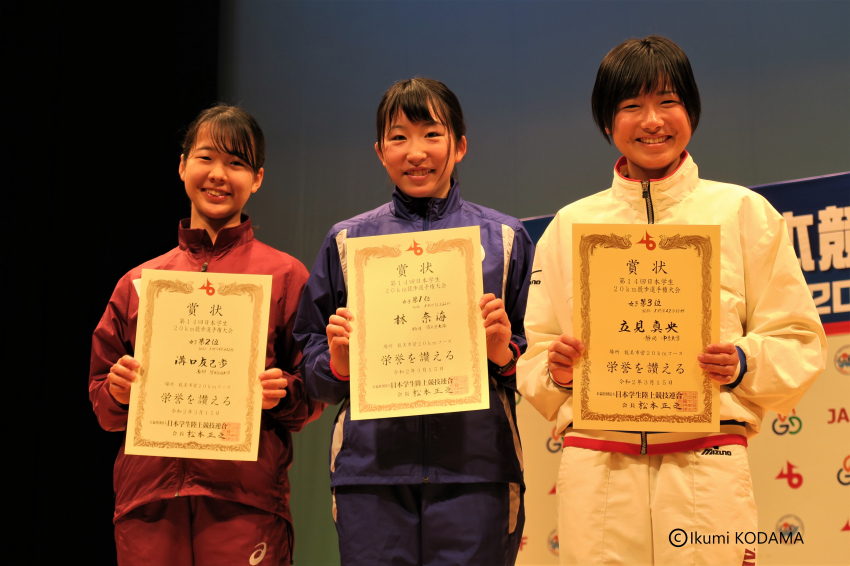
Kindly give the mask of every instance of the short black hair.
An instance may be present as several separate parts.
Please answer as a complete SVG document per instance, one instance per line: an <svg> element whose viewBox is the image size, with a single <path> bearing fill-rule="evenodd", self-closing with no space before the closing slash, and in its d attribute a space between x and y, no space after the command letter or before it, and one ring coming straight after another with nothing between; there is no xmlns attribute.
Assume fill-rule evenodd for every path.
<svg viewBox="0 0 850 566"><path fill-rule="evenodd" d="M183 158L187 160L197 140L198 134L202 127L207 127L209 138L216 150L238 157L247 163L256 174L263 165L265 157L265 144L263 132L256 120L247 112L239 107L218 103L200 113L188 127L182 145Z"/></svg>
<svg viewBox="0 0 850 566"><path fill-rule="evenodd" d="M642 92L650 93L669 88L676 92L683 104L688 115L692 132L696 130L700 118L701 106L699 94L690 63L684 51L674 42L664 37L654 35L639 39L629 39L612 49L605 57L599 67L591 99L593 117L606 140L611 144L611 135L605 130L612 131L614 118L618 106L623 100L637 96Z"/></svg>

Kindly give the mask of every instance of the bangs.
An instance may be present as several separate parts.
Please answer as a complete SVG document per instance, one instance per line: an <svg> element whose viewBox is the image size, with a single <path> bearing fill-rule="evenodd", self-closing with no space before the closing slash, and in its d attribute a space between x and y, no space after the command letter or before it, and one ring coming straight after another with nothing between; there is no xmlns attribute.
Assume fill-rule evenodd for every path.
<svg viewBox="0 0 850 566"><path fill-rule="evenodd" d="M407 88L399 89L389 95L382 106L382 113L378 119L379 130L377 139L382 140L387 131L391 128L394 121L401 113L414 124L427 123L425 124L439 123L447 127L451 133L455 133L445 117L447 113L442 100L435 97L428 91L412 81Z"/></svg>
<svg viewBox="0 0 850 566"><path fill-rule="evenodd" d="M218 151L235 156L244 161L256 172L263 166L257 163L252 133L243 123L235 117L226 113L222 113L209 120L206 124L208 137L214 148Z"/></svg>
<svg viewBox="0 0 850 566"><path fill-rule="evenodd" d="M634 65L623 68L623 99L633 98L643 93L649 94L666 91L672 91L679 94L685 91L682 79L667 61L654 57L637 60Z"/></svg>

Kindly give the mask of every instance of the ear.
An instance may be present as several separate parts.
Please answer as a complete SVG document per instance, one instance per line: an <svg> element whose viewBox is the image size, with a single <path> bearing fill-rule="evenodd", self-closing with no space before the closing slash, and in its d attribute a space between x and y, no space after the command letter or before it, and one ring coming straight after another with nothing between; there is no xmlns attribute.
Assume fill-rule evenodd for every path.
<svg viewBox="0 0 850 566"><path fill-rule="evenodd" d="M185 181L185 168L186 170L185 158L183 154L181 154L180 159L179 166L178 170L180 178Z"/></svg>
<svg viewBox="0 0 850 566"><path fill-rule="evenodd" d="M459 163L465 155L467 150L467 140L465 136L462 136L459 142L457 142L455 149L455 163Z"/></svg>
<svg viewBox="0 0 850 566"><path fill-rule="evenodd" d="M257 192L261 185L264 177L264 168L261 167L254 176L254 180L253 185L251 190L252 194Z"/></svg>
<svg viewBox="0 0 850 566"><path fill-rule="evenodd" d="M380 147L378 142L376 142L374 147L377 155L383 166L386 167L386 163L384 160L383 154Z"/></svg>

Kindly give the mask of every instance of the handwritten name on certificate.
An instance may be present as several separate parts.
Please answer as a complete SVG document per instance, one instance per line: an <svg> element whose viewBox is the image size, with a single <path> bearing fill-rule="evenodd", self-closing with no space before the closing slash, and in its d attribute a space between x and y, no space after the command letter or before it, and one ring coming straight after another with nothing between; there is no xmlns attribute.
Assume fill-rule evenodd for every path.
<svg viewBox="0 0 850 566"><path fill-rule="evenodd" d="M262 402L260 382L257 377L265 368L272 276L262 275L143 270L139 292L140 299L136 343L136 357L140 363L139 380L132 386L125 450L127 454L230 460L257 461Z"/></svg>
<svg viewBox="0 0 850 566"><path fill-rule="evenodd" d="M348 239L346 255L348 268L349 308L355 316L354 330L350 340L352 420L430 414L489 408L489 400L485 333L478 303L482 295L482 252L479 226L461 228Z"/></svg>
<svg viewBox="0 0 850 566"><path fill-rule="evenodd" d="M575 224L573 228L573 263L574 291L573 310L575 333L586 346L583 358L576 367L573 397L575 428L638 431L710 432L719 430L718 389L700 366L696 356L719 338L719 280L720 226L668 225Z"/></svg>

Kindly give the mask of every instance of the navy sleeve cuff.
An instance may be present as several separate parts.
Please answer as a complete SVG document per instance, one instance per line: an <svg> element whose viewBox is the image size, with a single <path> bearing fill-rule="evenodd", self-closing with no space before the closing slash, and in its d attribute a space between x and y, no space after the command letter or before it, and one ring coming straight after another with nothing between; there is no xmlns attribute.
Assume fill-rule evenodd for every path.
<svg viewBox="0 0 850 566"><path fill-rule="evenodd" d="M740 370L738 375L735 381L727 385L730 389L734 389L736 387L740 384L744 376L747 371L747 365L746 356L743 351L740 347L736 346L736 348L738 355Z"/></svg>

